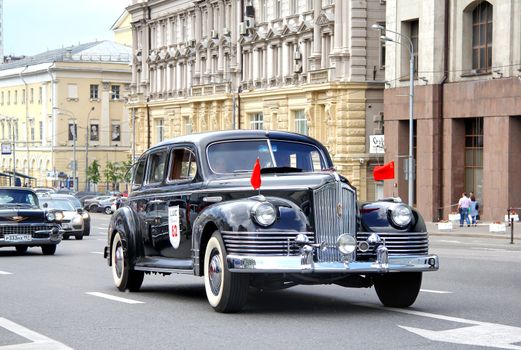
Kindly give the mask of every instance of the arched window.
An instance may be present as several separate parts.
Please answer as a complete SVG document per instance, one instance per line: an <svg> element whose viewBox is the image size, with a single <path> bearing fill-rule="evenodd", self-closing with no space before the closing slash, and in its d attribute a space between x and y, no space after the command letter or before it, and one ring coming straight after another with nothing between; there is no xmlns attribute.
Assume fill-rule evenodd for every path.
<svg viewBox="0 0 521 350"><path fill-rule="evenodd" d="M477 6L472 13L472 68L480 72L485 72L490 70L492 65L492 49L493 15L493 8L491 4L485 1Z"/></svg>

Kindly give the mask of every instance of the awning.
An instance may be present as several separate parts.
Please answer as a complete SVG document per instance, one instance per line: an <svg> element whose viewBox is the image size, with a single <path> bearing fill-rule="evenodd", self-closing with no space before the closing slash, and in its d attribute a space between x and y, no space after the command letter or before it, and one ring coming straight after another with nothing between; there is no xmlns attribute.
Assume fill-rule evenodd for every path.
<svg viewBox="0 0 521 350"><path fill-rule="evenodd" d="M37 179L35 178L30 176L22 173L16 172L15 171L16 176L21 178L30 179ZM13 172L11 171L5 171L6 174L7 172L7 176L12 177Z"/></svg>

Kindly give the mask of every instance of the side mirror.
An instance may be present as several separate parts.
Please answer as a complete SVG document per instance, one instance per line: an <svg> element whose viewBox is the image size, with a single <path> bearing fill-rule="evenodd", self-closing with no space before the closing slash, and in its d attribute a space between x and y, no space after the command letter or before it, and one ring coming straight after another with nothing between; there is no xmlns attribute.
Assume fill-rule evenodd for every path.
<svg viewBox="0 0 521 350"><path fill-rule="evenodd" d="M48 203L44 203L42 207L44 208L48 208Z"/></svg>
<svg viewBox="0 0 521 350"><path fill-rule="evenodd" d="M83 209L81 208L77 208L77 212L78 214L82 214L83 213Z"/></svg>

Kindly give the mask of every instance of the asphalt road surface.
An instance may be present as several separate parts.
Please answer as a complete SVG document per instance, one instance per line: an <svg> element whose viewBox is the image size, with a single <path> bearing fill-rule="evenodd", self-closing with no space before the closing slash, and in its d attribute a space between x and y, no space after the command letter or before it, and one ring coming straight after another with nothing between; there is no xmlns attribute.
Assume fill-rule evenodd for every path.
<svg viewBox="0 0 521 350"><path fill-rule="evenodd" d="M415 304L407 309L382 308L373 289L351 289L333 285L319 286L300 286L277 292L252 292L244 311L238 314L221 314L214 312L206 300L202 278L187 275L147 276L139 293L120 293L113 285L111 272L102 256L109 216L104 214L93 214L91 235L78 242L73 239L60 243L55 256L42 256L40 248L30 248L26 255L18 256L12 248L0 248L0 349L289 349L324 349L339 348L362 349L464 349L488 348L521 349L521 242L511 246L507 240L448 237L431 237L431 252L440 255L441 267L439 272L425 273L421 292Z"/></svg>

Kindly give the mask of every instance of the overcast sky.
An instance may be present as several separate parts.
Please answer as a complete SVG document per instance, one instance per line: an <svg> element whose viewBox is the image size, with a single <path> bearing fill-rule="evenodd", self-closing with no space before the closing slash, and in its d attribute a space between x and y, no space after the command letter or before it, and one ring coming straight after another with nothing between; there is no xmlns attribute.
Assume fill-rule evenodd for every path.
<svg viewBox="0 0 521 350"><path fill-rule="evenodd" d="M4 55L32 55L53 49L99 40L113 40L113 34L109 29L123 12L124 8L130 4L131 0L3 0L3 23Z"/></svg>

